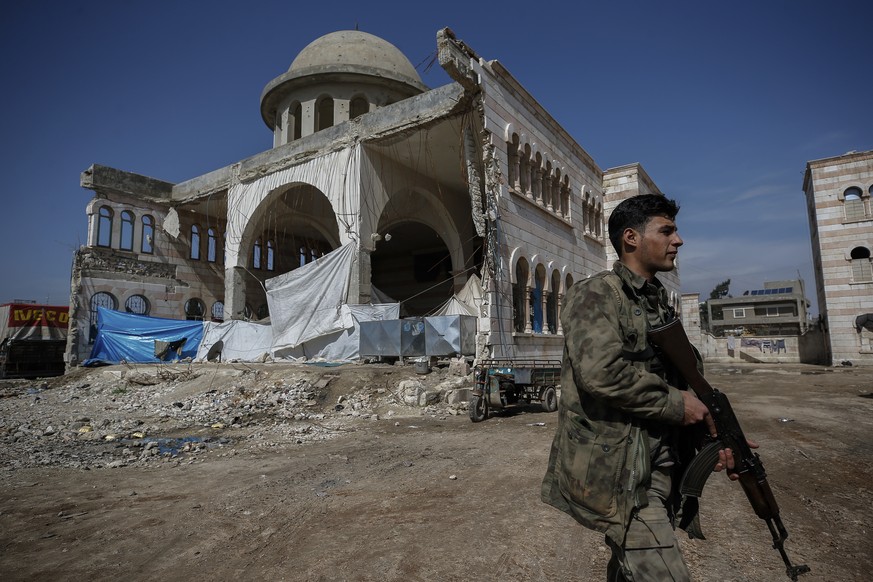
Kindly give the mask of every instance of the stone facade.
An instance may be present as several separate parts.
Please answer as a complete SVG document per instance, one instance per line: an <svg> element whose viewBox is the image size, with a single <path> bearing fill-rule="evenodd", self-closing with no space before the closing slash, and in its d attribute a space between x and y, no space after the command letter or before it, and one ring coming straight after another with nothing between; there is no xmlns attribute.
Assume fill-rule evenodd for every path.
<svg viewBox="0 0 873 582"><path fill-rule="evenodd" d="M873 247L873 214L871 210L871 195L873 191L873 151L862 152L851 152L841 156L808 162L803 184L808 209L818 304L825 328L829 362L834 364L873 365L873 331L856 327L857 317L873 313L873 266L870 261Z"/></svg>
<svg viewBox="0 0 873 582"><path fill-rule="evenodd" d="M88 207L89 239L74 260L69 361L75 364L87 356L97 304L168 318L257 319L267 316L264 281L313 261L345 244L357 250L346 302L366 304L387 296L401 302L402 315L424 315L439 307L475 273L481 278L486 294L478 322L477 354L495 357L560 357L563 340L559 320L562 299L569 284L610 267L615 255L604 232L609 213L621 200L639 193L658 193L659 189L638 163L604 170L498 61L485 61L445 28L437 34L439 61L454 82L436 89L425 88L409 61L391 43L358 31L342 31L321 37L302 50L287 72L268 83L261 97L261 117L273 135L273 149L176 185L102 166L92 166L82 175L82 185L96 193ZM663 277L675 307L680 307L678 272Z"/></svg>

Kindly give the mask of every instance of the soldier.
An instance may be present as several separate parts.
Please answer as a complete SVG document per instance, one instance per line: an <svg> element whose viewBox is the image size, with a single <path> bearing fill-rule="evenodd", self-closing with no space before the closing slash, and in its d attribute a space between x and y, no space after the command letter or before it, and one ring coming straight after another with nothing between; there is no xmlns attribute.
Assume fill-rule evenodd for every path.
<svg viewBox="0 0 873 582"><path fill-rule="evenodd" d="M608 225L609 239L620 257L612 269L576 283L567 293L561 315L565 341L563 357L559 420L542 489L543 501L571 515L584 526L604 533L612 553L607 572L608 581L687 581L691 578L678 546L673 527L674 519L681 510L673 470L694 453L692 437L684 427L699 425L716 434L707 407L690 391L677 388L678 381L667 382L667 373L647 340L647 330L672 318L674 313L657 273L671 271L682 242L675 223L679 205L661 195L639 195L621 202L611 214ZM689 534L700 537L695 508L688 508L680 521ZM721 452L715 471L726 469L733 480L733 458L729 449Z"/></svg>

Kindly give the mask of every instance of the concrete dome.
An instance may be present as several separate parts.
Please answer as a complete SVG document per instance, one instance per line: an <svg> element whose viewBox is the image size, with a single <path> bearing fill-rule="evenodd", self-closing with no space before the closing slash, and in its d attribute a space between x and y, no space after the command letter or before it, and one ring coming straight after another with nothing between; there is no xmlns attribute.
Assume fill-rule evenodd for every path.
<svg viewBox="0 0 873 582"><path fill-rule="evenodd" d="M422 83L420 77L411 63L399 49L387 41L366 32L346 30L330 33L317 39L305 47L293 61L288 72L295 76L325 73L354 73L383 76L420 87Z"/></svg>
<svg viewBox="0 0 873 582"><path fill-rule="evenodd" d="M314 87L343 84L349 87L377 87L385 95L379 104L394 102L422 93L427 90L412 64L398 48L383 39L362 31L337 31L323 36L310 43L296 57L287 71L267 84L261 95L261 115L267 127L274 128L277 111L298 96L308 99Z"/></svg>

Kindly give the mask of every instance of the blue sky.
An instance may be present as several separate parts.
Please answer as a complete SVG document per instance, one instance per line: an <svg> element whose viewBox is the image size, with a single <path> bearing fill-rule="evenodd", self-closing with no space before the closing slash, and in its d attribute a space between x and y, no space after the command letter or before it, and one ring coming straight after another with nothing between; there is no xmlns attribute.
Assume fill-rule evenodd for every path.
<svg viewBox="0 0 873 582"><path fill-rule="evenodd" d="M498 59L604 168L640 161L664 193L680 201L679 227L686 243L679 255L684 292L699 292L704 299L718 282L730 277L732 294L762 287L764 281L802 276L814 301L808 220L801 187L806 161L873 149L873 3L860 0L804 1L664 2L484 3L445 1L439 3L226 1L76 2L38 1L6 3L0 23L0 162L2 166L0 246L0 303L20 298L67 304L72 253L86 239L85 207L92 193L79 187L79 174L94 162L177 183L271 148L272 135L259 116L259 96L265 84L286 70L297 53L312 40L331 31L359 27L400 47L431 88L449 81L437 64L425 70L436 50L436 30L446 26L487 60Z"/></svg>

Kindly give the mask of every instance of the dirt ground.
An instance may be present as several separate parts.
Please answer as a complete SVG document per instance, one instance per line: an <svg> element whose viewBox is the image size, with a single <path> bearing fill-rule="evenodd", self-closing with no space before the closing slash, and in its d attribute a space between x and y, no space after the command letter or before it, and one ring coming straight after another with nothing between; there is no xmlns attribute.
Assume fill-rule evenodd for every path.
<svg viewBox="0 0 873 582"><path fill-rule="evenodd" d="M156 384L101 368L43 382L0 381L0 580L69 580L510 581L604 580L608 554L601 537L539 501L539 488L558 416L533 406L504 412L474 425L461 407L434 401L424 407L402 403L395 388L404 380L418 381L410 368L346 366L314 370L267 364L227 376L170 376ZM803 581L867 581L873 576L873 444L873 370L800 366L710 365L708 379L729 395L748 436L761 443L760 453L790 536L785 547L791 558L812 568ZM708 540L690 541L679 531L683 551L696 581L754 582L788 580L764 522L753 514L739 486L714 474L702 498L702 524ZM224 422L208 416L209 404L235 392L239 397L225 401ZM157 371L144 366L138 373L158 377Z"/></svg>

